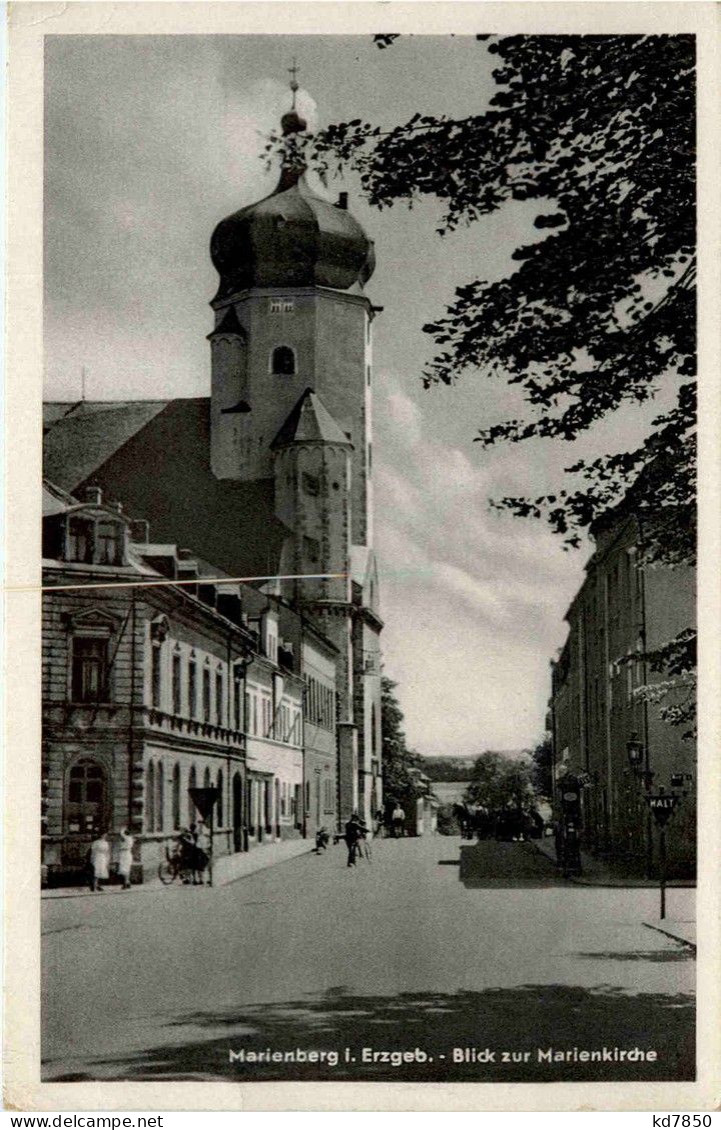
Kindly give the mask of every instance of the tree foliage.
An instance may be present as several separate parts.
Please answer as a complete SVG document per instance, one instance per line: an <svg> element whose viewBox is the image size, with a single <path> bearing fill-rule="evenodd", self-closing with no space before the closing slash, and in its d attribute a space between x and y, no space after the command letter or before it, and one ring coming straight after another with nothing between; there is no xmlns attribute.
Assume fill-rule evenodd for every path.
<svg viewBox="0 0 721 1130"><path fill-rule="evenodd" d="M551 799L553 792L552 770L553 766L553 748L552 737L550 733L546 733L543 738L539 741L531 752L532 762L532 778L533 784L538 794L545 799Z"/></svg>
<svg viewBox="0 0 721 1130"><path fill-rule="evenodd" d="M404 807L411 804L419 796L418 775L421 759L417 753L408 749L403 728L404 717L395 692L397 684L384 675L381 681L381 718L383 786L386 805L399 801Z"/></svg>
<svg viewBox="0 0 721 1130"><path fill-rule="evenodd" d="M423 375L424 384L456 382L464 373L502 379L521 388L528 410L524 417L483 426L476 439L485 446L543 437L571 441L627 401L649 401L663 382L675 382L676 405L658 415L648 438L635 449L573 464L567 485L555 493L533 498L505 497L495 504L518 515L545 518L568 545L580 545L581 533L622 498L631 480L637 483L635 504L646 519L648 557L674 562L694 560L695 298L695 108L693 36L543 36L477 37L497 59L494 94L486 111L460 119L417 114L388 132L358 119L285 141L322 169L347 166L357 170L369 201L380 208L430 195L444 205L440 234L496 211L512 200L538 200L537 239L515 249L513 273L495 282L481 277L458 286L452 305L424 328L438 348ZM379 46L390 47L393 36L376 36Z"/></svg>
<svg viewBox="0 0 721 1130"><path fill-rule="evenodd" d="M486 751L477 758L474 764L472 778L464 794L464 799L467 804L480 805L491 811L499 811L509 807L527 812L534 807L535 797L530 766L524 762L505 758L501 754L491 751Z"/></svg>

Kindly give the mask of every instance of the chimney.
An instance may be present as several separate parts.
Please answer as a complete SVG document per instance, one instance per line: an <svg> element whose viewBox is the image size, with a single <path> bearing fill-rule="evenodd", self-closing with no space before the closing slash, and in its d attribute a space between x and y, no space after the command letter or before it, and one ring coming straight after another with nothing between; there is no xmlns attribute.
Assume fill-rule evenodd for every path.
<svg viewBox="0 0 721 1130"><path fill-rule="evenodd" d="M337 204L338 209L347 210L348 206L348 193L344 191L339 193Z"/></svg>
<svg viewBox="0 0 721 1130"><path fill-rule="evenodd" d="M102 491L100 487L96 485L92 485L90 486L86 486L85 491L85 502L98 505L102 504Z"/></svg>
<svg viewBox="0 0 721 1130"><path fill-rule="evenodd" d="M149 540L149 520L134 520L131 525L131 540L135 543L148 544Z"/></svg>

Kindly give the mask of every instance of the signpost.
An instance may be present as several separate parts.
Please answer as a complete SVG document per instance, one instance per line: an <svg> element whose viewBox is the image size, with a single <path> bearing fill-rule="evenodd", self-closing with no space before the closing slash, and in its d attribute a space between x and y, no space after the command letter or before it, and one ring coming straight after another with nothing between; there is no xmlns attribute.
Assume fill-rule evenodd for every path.
<svg viewBox="0 0 721 1130"><path fill-rule="evenodd" d="M659 829L659 874L660 896L660 920L665 919L666 899L666 826L675 808L680 801L679 797L675 795L667 795L662 791L657 794L646 794L645 799Z"/></svg>
<svg viewBox="0 0 721 1130"><path fill-rule="evenodd" d="M208 825L210 838L208 872L209 870L209 885L213 886L213 836L215 807L218 801L220 794L218 787L209 787L199 788L195 787L188 790L190 796L203 821Z"/></svg>

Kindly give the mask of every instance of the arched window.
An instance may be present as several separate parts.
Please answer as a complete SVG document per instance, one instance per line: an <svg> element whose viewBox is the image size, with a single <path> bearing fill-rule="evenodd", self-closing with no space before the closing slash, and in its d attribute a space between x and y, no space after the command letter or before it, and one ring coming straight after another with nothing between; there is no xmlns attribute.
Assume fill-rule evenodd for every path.
<svg viewBox="0 0 721 1130"><path fill-rule="evenodd" d="M180 768L178 763L176 763L173 770L172 781L172 813L173 829L180 829Z"/></svg>
<svg viewBox="0 0 721 1130"><path fill-rule="evenodd" d="M204 772L203 787L206 788L211 788L211 779L210 770L207 765Z"/></svg>
<svg viewBox="0 0 721 1130"><path fill-rule="evenodd" d="M191 823L195 822L196 818L196 812L194 803L188 791L188 806L187 810L188 814L188 822ZM195 766L193 765L190 770L188 781L188 790L195 788L197 780Z"/></svg>
<svg viewBox="0 0 721 1130"><path fill-rule="evenodd" d="M216 820L218 828L222 827L224 822L223 817L224 810L223 801L223 773L219 768L217 776L217 783L218 795L216 815Z"/></svg>
<svg viewBox="0 0 721 1130"><path fill-rule="evenodd" d="M273 350L271 364L271 372L276 375L285 376L290 376L296 374L296 362L294 350L291 347L283 345L277 347Z"/></svg>
<svg viewBox="0 0 721 1130"><path fill-rule="evenodd" d="M156 768L156 783L155 830L162 833L164 826L164 770L163 763L159 761Z"/></svg>
<svg viewBox="0 0 721 1130"><path fill-rule="evenodd" d="M151 760L147 766L146 773L145 808L145 819L146 831L151 832L155 832L155 769L154 764Z"/></svg>
<svg viewBox="0 0 721 1130"><path fill-rule="evenodd" d="M85 758L78 761L70 770L67 782L66 822L68 833L97 833L104 830L107 816L107 779L105 771L101 765L90 759Z"/></svg>

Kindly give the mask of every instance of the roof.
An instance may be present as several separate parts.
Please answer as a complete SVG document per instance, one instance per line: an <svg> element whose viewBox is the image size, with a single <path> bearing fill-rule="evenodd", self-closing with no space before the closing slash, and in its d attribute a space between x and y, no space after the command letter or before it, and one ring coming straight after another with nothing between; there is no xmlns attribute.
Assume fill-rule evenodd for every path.
<svg viewBox="0 0 721 1130"><path fill-rule="evenodd" d="M101 402L92 404L82 401L68 407L64 413L59 412L61 405L54 403L44 406L44 418L46 410L51 422L44 437L43 452L44 475L66 490L73 490L80 482L86 482L108 458L167 406L168 401L135 401Z"/></svg>
<svg viewBox="0 0 721 1130"><path fill-rule="evenodd" d="M229 334L238 336L244 339L247 338L246 332L239 321L236 310L234 305L230 305L226 310L222 319L212 332L207 336L209 340L214 337Z"/></svg>
<svg viewBox="0 0 721 1130"><path fill-rule="evenodd" d="M63 415L57 403L46 406L53 422L44 439L45 473L64 490L82 495L83 486L99 485L104 497L121 500L126 515L149 520L153 543L172 543L187 548L229 576L258 577L279 573L283 544L290 531L275 517L273 479L248 482L216 479L210 468L210 402L208 398L168 400L67 404Z"/></svg>
<svg viewBox="0 0 721 1130"><path fill-rule="evenodd" d="M336 422L313 389L308 387L301 396L277 434L271 445L272 449L297 443L330 443L351 448L352 446L347 436Z"/></svg>
<svg viewBox="0 0 721 1130"><path fill-rule="evenodd" d="M42 491L42 511L43 517L48 517L65 512L78 504L78 500L66 491L64 491L48 480L44 480Z"/></svg>

